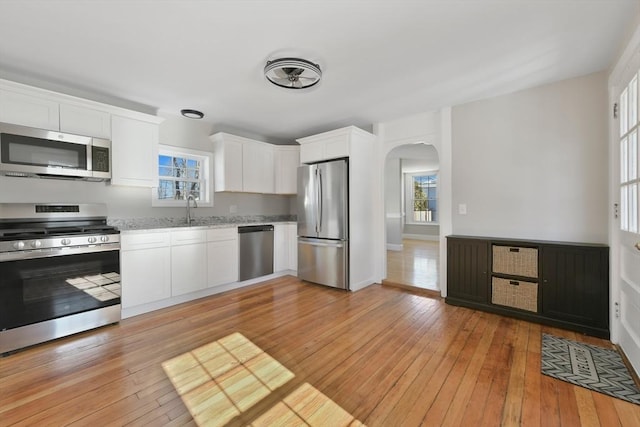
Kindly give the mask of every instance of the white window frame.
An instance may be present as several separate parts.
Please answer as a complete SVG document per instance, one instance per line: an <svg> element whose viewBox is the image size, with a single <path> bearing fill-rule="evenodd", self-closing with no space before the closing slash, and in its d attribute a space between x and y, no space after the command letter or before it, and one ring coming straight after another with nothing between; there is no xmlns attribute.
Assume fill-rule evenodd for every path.
<svg viewBox="0 0 640 427"><path fill-rule="evenodd" d="M620 118L620 126L618 130L618 139L620 146L620 178L620 230L635 235L640 234L640 158L640 151L638 147L640 137L639 102L639 89L640 74L636 73L630 80L620 97L618 106Z"/></svg>
<svg viewBox="0 0 640 427"><path fill-rule="evenodd" d="M413 220L413 178L417 176L436 175L437 182L436 187L436 205L438 208L436 211L436 218L439 218L439 174L439 170L432 170L428 171L424 171L407 173L404 174L404 195L405 193L404 201L405 211L404 220L405 224L414 225L430 226L439 224L438 221L425 222Z"/></svg>
<svg viewBox="0 0 640 427"><path fill-rule="evenodd" d="M158 189L160 178L158 171L160 166L159 161L161 155L177 157L183 157L200 160L202 163L201 173L203 173L202 182L202 187L200 194L200 198L196 201L199 207L213 207L213 153L181 147L160 144L158 148L158 155L156 159L156 179L155 177L156 186L152 188L152 207L185 207L185 200L163 199L158 199Z"/></svg>

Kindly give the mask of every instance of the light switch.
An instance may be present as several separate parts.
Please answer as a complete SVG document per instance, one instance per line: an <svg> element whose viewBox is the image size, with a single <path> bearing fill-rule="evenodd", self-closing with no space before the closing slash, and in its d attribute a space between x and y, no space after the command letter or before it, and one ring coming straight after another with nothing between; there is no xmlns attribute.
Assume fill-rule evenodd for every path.
<svg viewBox="0 0 640 427"><path fill-rule="evenodd" d="M230 213L237 213L237 205L230 205L229 210Z"/></svg>
<svg viewBox="0 0 640 427"><path fill-rule="evenodd" d="M467 205L462 203L458 205L458 213L461 215L466 215L467 213Z"/></svg>

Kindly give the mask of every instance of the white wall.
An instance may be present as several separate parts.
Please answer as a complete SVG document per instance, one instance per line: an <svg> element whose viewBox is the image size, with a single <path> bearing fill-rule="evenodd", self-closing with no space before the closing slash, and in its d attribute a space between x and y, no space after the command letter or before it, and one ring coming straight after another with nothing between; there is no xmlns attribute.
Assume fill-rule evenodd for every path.
<svg viewBox="0 0 640 427"><path fill-rule="evenodd" d="M0 176L0 203L13 202L34 202L107 203L109 218L172 217L182 217L185 213L183 208L151 208L151 189L141 188L113 186L107 183L24 178L16 178ZM200 216L254 215L256 214L274 215L295 213L294 196L229 193L214 193L214 206L210 208L196 208L193 215ZM160 126L159 137L160 143L212 152L212 143L208 137L215 131L210 123L184 118L180 116L164 115L165 120ZM230 214L230 205L237 206L237 213Z"/></svg>
<svg viewBox="0 0 640 427"><path fill-rule="evenodd" d="M402 213L401 180L402 176L401 169L401 160L398 158L387 157L385 167L385 196L385 213L386 231L387 235L386 239L387 249L400 250L402 245Z"/></svg>
<svg viewBox="0 0 640 427"><path fill-rule="evenodd" d="M608 172L607 119L607 84L605 73L597 73L498 97L458 106L452 108L452 162L453 215L452 224L454 234L603 243L607 243ZM459 215L458 204L467 204L467 215Z"/></svg>

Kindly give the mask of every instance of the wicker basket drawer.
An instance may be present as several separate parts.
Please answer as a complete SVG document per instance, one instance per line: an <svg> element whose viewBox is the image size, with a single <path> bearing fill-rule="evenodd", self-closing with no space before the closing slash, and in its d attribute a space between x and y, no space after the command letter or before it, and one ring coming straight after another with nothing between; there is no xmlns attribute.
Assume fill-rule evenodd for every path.
<svg viewBox="0 0 640 427"><path fill-rule="evenodd" d="M510 280L496 277L492 277L492 303L494 304L506 306L534 312L537 312L538 284L533 282Z"/></svg>
<svg viewBox="0 0 640 427"><path fill-rule="evenodd" d="M514 247L510 246L492 245L492 271L495 273L514 275L534 278L538 277L538 248Z"/></svg>

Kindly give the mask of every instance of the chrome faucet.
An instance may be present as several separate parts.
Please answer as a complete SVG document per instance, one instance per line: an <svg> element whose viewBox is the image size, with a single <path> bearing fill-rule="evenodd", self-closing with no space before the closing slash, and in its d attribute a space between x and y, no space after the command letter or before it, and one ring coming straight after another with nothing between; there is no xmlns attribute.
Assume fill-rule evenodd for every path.
<svg viewBox="0 0 640 427"><path fill-rule="evenodd" d="M190 201L193 201L193 207L198 208L195 196L191 193L189 193L186 198L186 221L188 226L190 226L193 221L193 218L191 218L191 205Z"/></svg>

